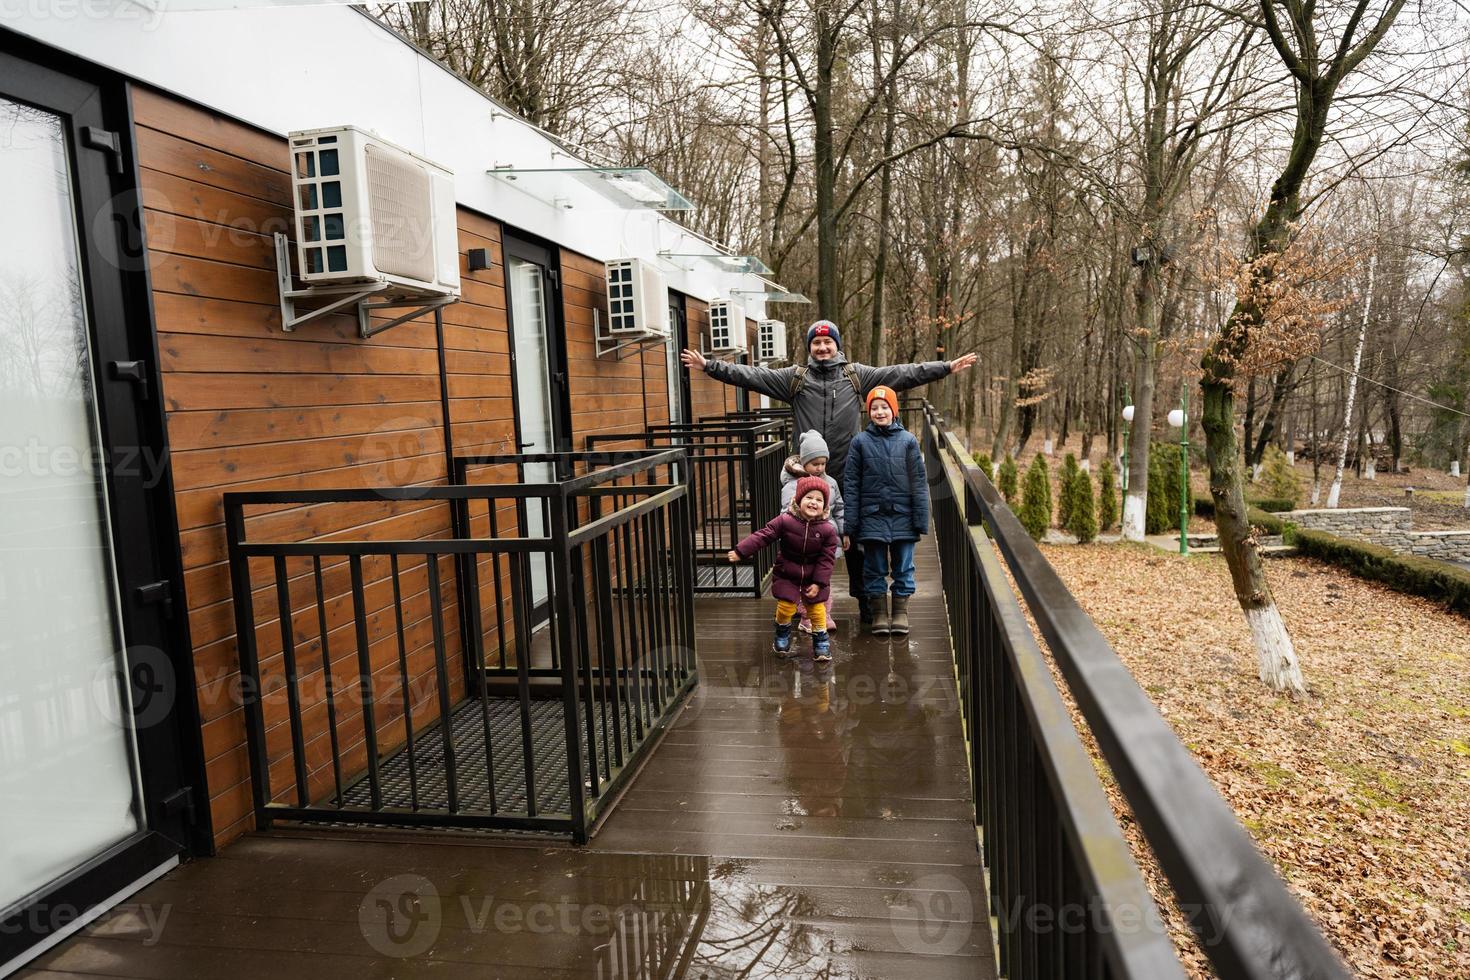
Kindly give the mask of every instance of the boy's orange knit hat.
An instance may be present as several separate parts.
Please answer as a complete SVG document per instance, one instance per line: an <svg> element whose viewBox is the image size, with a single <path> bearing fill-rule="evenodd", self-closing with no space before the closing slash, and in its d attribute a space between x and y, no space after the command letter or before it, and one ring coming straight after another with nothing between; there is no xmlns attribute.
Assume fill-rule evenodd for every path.
<svg viewBox="0 0 1470 980"><path fill-rule="evenodd" d="M898 399L895 391L889 387L880 385L874 388L868 393L865 403L865 410L870 412L872 403L876 398L886 401L896 419L899 413Z"/></svg>

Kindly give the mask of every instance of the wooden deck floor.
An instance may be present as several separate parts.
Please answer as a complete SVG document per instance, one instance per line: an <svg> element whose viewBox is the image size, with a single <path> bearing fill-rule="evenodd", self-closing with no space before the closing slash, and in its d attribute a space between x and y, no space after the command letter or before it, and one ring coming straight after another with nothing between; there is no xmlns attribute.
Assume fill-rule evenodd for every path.
<svg viewBox="0 0 1470 980"><path fill-rule="evenodd" d="M97 976L173 978L359 980L381 977L550 977L983 978L996 976L935 553L929 541L919 553L920 592L911 605L913 630L906 643L856 635L856 607L844 594L835 604L840 623L831 667L815 668L804 636L789 662L770 653L770 600L700 600L700 687L590 845L581 849L480 839L390 840L359 833L258 834L169 874L19 975L34 978Z"/></svg>

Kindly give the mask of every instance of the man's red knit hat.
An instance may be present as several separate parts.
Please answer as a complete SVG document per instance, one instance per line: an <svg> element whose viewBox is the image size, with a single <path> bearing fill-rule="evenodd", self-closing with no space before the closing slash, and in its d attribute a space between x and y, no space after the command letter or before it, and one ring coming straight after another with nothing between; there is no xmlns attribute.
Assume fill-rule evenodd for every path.
<svg viewBox="0 0 1470 980"><path fill-rule="evenodd" d="M808 492L815 491L822 493L825 505L830 506L830 488L825 478L817 476L807 476L801 478L797 481L792 505L798 505Z"/></svg>
<svg viewBox="0 0 1470 980"><path fill-rule="evenodd" d="M871 411L872 402L876 399L881 399L887 403L896 419L899 413L897 393L891 388L881 385L874 388L868 393L865 404L865 410Z"/></svg>

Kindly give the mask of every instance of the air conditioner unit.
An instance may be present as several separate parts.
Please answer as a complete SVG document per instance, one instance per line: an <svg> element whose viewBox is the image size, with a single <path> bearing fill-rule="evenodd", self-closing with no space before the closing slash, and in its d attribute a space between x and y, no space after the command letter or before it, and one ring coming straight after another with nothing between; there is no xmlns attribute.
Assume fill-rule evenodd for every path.
<svg viewBox="0 0 1470 980"><path fill-rule="evenodd" d="M460 282L453 173L440 166L358 128L347 126L290 133L299 279L309 286L363 283L399 287L408 295L459 296Z"/></svg>
<svg viewBox="0 0 1470 980"><path fill-rule="evenodd" d="M716 299L709 303L710 353L737 354L747 351L749 347L749 340L743 308L732 300Z"/></svg>
<svg viewBox="0 0 1470 980"><path fill-rule="evenodd" d="M627 340L667 338L669 334L668 292L663 275L650 261L636 258L619 258L605 261L608 304L608 321L605 329L608 339Z"/></svg>
<svg viewBox="0 0 1470 980"><path fill-rule="evenodd" d="M787 356L787 334L785 321L769 319L758 320L757 331L757 360L763 362L785 360Z"/></svg>

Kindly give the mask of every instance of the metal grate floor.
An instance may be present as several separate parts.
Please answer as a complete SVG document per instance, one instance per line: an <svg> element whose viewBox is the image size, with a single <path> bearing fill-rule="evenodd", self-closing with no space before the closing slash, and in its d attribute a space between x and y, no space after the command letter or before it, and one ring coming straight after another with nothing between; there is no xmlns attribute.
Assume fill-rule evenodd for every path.
<svg viewBox="0 0 1470 980"><path fill-rule="evenodd" d="M738 588L748 590L754 588L755 567L748 565L732 565L725 563L718 564L701 564L696 569L696 589L701 590Z"/></svg>
<svg viewBox="0 0 1470 980"><path fill-rule="evenodd" d="M528 788L518 698L491 697L487 701L494 764L488 765L480 701L464 700L450 712L453 756L458 812L530 815L527 803L534 791L535 815L565 815L570 812L564 710L561 700L534 700L530 702L532 768L532 788ZM415 803L414 785L416 781L418 809L447 811L450 807L448 769L441 726L437 724L416 735L411 755L406 746L379 762L379 780L384 808L412 808ZM365 775L343 793L346 806L368 808L372 803L370 782ZM604 711L593 712L600 766L603 766ZM626 717L636 720L637 712L629 707ZM610 748L613 731L605 732ZM626 720L622 736L627 739ZM611 706L605 711L611 721Z"/></svg>

